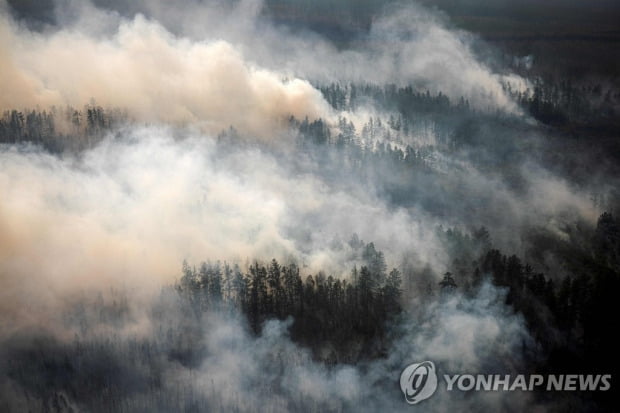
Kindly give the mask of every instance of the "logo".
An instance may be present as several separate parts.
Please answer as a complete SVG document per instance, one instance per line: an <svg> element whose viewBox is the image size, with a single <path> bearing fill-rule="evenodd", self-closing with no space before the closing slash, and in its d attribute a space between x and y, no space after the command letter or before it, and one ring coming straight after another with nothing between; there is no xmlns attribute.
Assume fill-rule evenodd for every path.
<svg viewBox="0 0 620 413"><path fill-rule="evenodd" d="M407 403L412 404L416 404L432 396L436 390L437 386L437 377L434 363L430 361L423 361L425 362L411 364L405 368L401 374L400 381L400 386L405 396Z"/></svg>
<svg viewBox="0 0 620 413"><path fill-rule="evenodd" d="M480 374L460 373L458 374L443 374L444 389L447 395L453 391L470 392L479 391L488 392L539 391L543 390L550 391L609 391L612 386L612 374L550 374L546 375L534 374ZM439 382L435 365L431 360L422 362L410 364L403 370L400 376L400 386L407 403L414 405L429 398L436 392Z"/></svg>

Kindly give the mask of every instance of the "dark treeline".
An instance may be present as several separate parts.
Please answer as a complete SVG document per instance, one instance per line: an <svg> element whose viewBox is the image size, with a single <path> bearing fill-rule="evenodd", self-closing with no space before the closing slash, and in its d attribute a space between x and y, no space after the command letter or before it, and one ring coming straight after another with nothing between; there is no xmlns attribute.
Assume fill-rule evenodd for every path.
<svg viewBox="0 0 620 413"><path fill-rule="evenodd" d="M608 333L619 287L620 227L611 214L603 214L588 247L566 252L578 256L570 269L571 275L560 280L536 270L515 255L507 256L493 246L489 232L484 227L470 232L438 228L440 237L453 258L451 268L440 281L429 269L402 268L389 271L383 254L371 243L365 244L354 236L349 243L359 256L361 266L352 270L350 278L340 279L320 272L302 277L300 269L295 263L281 264L274 260L267 264L255 262L245 268L216 261L204 262L195 268L184 262L180 278L174 287L165 287L148 311L152 326L150 333L133 336L119 332L137 321L128 296L122 290L80 300L63 315L65 326L75 334L73 340L61 340L43 330L16 334L3 344L0 360L9 378L19 385L19 391L11 396L36 410L57 412L74 411L84 408L102 411L165 409L181 406L190 411L221 409L228 394L207 391L192 376L215 351L208 338L220 334L209 321L210 317L222 317L232 323L239 313L253 338L234 335L234 343L250 356L258 352L268 378L252 384L273 395L286 392L281 371L301 362L282 349L262 349L261 337L269 327L270 320L282 320L292 341L309 350L313 359L328 368L385 358L389 344L405 332L398 328L401 320L420 317L425 310L405 304L413 297L421 298L423 303L476 296L486 282L506 290L505 304L523 316L537 347L523 346L527 373L617 373L612 364L616 343ZM315 411L337 411L343 407L318 404L310 398L298 397L291 401L297 409ZM176 362L188 369L189 375L181 387L170 378ZM604 406L612 401L609 394L595 393L580 396ZM551 396L543 392L534 396L543 400ZM263 360L262 350L271 356Z"/></svg>
<svg viewBox="0 0 620 413"><path fill-rule="evenodd" d="M566 129L587 127L589 136L594 137L598 135L609 135L618 129L618 109L620 105L620 90L607 86L600 82L574 82L569 78L559 80L551 78L544 80L537 78L532 87L524 92L511 92L516 101L534 117L542 123Z"/></svg>
<svg viewBox="0 0 620 413"><path fill-rule="evenodd" d="M245 272L237 265L203 262L198 269L183 264L183 274L175 288L196 314L233 307L242 311L252 331L257 335L267 320L292 318L291 337L297 342L312 349L317 359L330 363L356 362L359 357L381 357L389 327L402 311L413 314L404 303L413 296L434 300L459 295L475 297L485 281L506 289L505 304L524 316L528 330L541 348L530 360L533 370L546 372L595 371L609 371L617 343L609 339L610 315L614 313L617 292L620 288L620 225L610 213L603 213L588 243L579 247L570 242L546 239L546 250L552 250L567 262L567 274L560 278L536 270L517 255L506 255L493 246L489 232L483 227L469 233L454 229L438 229L440 237L453 258L450 270L438 283L431 269L394 268L388 274L382 252L376 250L373 243L365 245L354 237L349 243L359 250L364 263L359 270L354 268L349 279L340 279L320 273L302 277L296 264L280 265L274 258L269 265L254 263ZM360 353L355 353L354 343L364 343Z"/></svg>
<svg viewBox="0 0 620 413"><path fill-rule="evenodd" d="M394 110L383 116L372 116L358 129L345 117L340 118L337 125L329 125L320 119L314 121L289 119L291 129L298 131L299 143L304 153L323 166L318 172L334 176L349 173L371 184L395 204L404 206L420 203L429 211L440 216L457 214L451 199L454 191L460 192L462 198L473 203L466 208L476 210L483 201L472 196L479 188L468 188L468 182L454 183L458 176L447 172L459 172L461 161L471 164L488 176L496 176L517 191L525 189L521 166L526 159L533 158L541 164L576 183L588 188L591 175L587 165L597 161L603 174L613 176L620 172L615 162L599 162L601 156L614 160L620 158L620 148L615 139L608 139L607 124L593 115L588 126L602 133L595 145L567 121L562 127L550 131L543 146L536 141L540 128L501 114L478 112L470 108L466 99L454 104L444 95L416 92L411 88L351 87L366 93L354 92L360 96L372 95ZM0 120L0 143L35 143L54 153L83 150L94 146L108 134L130 121L128 114L116 109L106 109L88 104L83 110L67 109L7 111ZM603 210L617 211L620 201L620 194L612 187L592 194ZM345 108L350 106L351 89L334 84L323 90L328 100L342 101ZM233 128L222 132L219 141L224 145L242 144L244 140L230 139L237 135ZM450 193L439 196L415 189L430 186L449 189ZM607 112L591 109L610 121L619 118ZM526 105L531 105L535 97L524 94L519 97ZM389 104L391 99L403 102L400 110ZM579 102L587 101L579 91L573 92ZM365 98L355 98L362 102Z"/></svg>
<svg viewBox="0 0 620 413"><path fill-rule="evenodd" d="M599 133L611 133L618 128L618 108L620 104L620 91L602 81L573 81L569 78L550 78L536 78L531 87L523 91L513 91L508 84L505 89L525 111L542 123L565 128L569 126L580 127L588 126L590 130L594 125ZM319 87L326 100L337 110L353 110L365 105L374 105L396 113L404 119L398 122L413 120L423 114L455 114L464 115L471 111L469 101L463 97L452 101L445 95L440 92L432 94L427 90L419 90L411 86L401 87L394 85L381 86L366 84L331 84Z"/></svg>
<svg viewBox="0 0 620 413"><path fill-rule="evenodd" d="M152 326L147 334L126 334L122 329L135 324L138 317L131 308L131 297L123 290L112 290L104 295L81 297L63 313L64 326L73 334L73 339L62 339L45 330L19 332L3 343L0 353L0 363L13 383L11 396L0 385L0 406L11 412L17 405L27 410L53 412L88 411L169 411L181 408L185 411L223 410L236 394L218 392L212 382L203 383L195 379L208 357L225 351L208 341L223 334L216 329L224 325L233 330L233 341L223 343L256 360L264 371L260 374L250 371L243 381L271 397L280 395L287 397L290 408L301 411L341 411L346 408L338 402L322 403L310 395L288 394L283 369L298 368L311 364L299 350L291 351L261 341L273 319L280 319L292 340L308 350L313 360L328 368L386 357L385 352L394 336L392 326L401 315L401 273L395 268L388 273L384 255L371 243L365 244L354 235L349 244L359 255L361 267L353 269L350 278L340 279L320 273L303 277L297 264L280 265L274 258L268 265L253 263L243 270L238 266L217 262L203 262L196 270L184 262L181 277L175 286L168 286L151 302L146 314ZM237 330L238 323L246 327L252 338ZM242 410L262 410L265 406L245 406ZM183 366L183 375L178 377L178 365ZM242 400L238 400L232 405L243 406Z"/></svg>
<svg viewBox="0 0 620 413"><path fill-rule="evenodd" d="M599 157L601 151L609 158L620 157L620 149L613 139L599 140L600 148L582 139L575 139L560 130L550 136L544 146L536 143L538 128L504 115L479 113L470 108L466 101L453 105L445 95L414 92L411 88L398 89L391 86L385 88L367 87L386 102L394 98L390 93L403 94L404 108L382 116L369 117L359 130L345 117L340 118L336 128L320 119L314 121L290 119L290 128L297 131L302 151L297 156L309 156L321 166L316 172L335 182L332 177L347 174L371 185L390 201L399 206L421 205L433 214L442 217L459 215L461 210L477 211L488 194L481 194L476 184L460 178L461 162L469 163L489 177L496 177L518 192L527 190L522 164L527 159L533 158L549 168L585 187L590 185L587 165ZM108 110L95 106L86 106L82 112L72 109L61 111L14 110L6 112L0 122L0 143L32 142L53 152L74 151L91 147L128 120L126 114L117 110ZM601 191L592 194L603 210L618 210L619 195L611 188ZM350 89L333 85L323 91L328 96L340 96L336 100L344 99L344 106L350 105ZM231 129L221 133L219 141L224 145L242 144L242 140L231 139L237 133ZM616 163L600 163L601 171L611 176L618 172ZM465 204L457 205L450 201L457 192ZM423 188L434 188L433 192L417 190Z"/></svg>
<svg viewBox="0 0 620 413"><path fill-rule="evenodd" d="M327 101L337 110L355 110L361 106L373 103L377 106L389 110L396 110L408 119L415 114L434 112L469 109L469 102L463 98L458 101L456 105L452 104L447 96L440 92L432 94L427 90L422 91L411 86L401 87L394 85L381 86L369 84L351 84L346 85L334 84L319 87Z"/></svg>
<svg viewBox="0 0 620 413"><path fill-rule="evenodd" d="M454 102L442 93L433 94L410 87L333 84L321 87L324 96L336 109L353 110L361 105L384 108L386 115L372 117L358 130L347 118L340 118L337 132L331 131L323 121L296 121L292 123L310 143L330 143L339 148L344 148L350 160L341 162L342 165L357 165L361 176L380 175L370 180L380 183L388 199L405 200L416 191L414 183L420 184L433 171L431 180L443 180L442 172L458 172L458 159L471 164L488 176L496 176L516 191L525 190L522 164L531 159L589 191L600 184L601 176L611 184L619 172L620 146L614 137L618 128L620 97L614 88L595 83L573 83L569 80L548 82L537 79L531 89L519 93L506 89L529 115L541 123L535 125L504 113L490 113L473 109L465 98ZM615 210L619 207L617 193L593 193L603 210ZM466 189L463 185L456 185L451 191L463 191L462 197L467 199L477 188ZM593 175L588 165L598 164L598 183L592 186ZM416 165L416 170L394 166L394 160L409 166ZM442 197L434 197L432 202L441 202ZM427 208L442 213L444 208ZM457 160L448 165L446 159ZM334 156L330 152L319 156Z"/></svg>
<svg viewBox="0 0 620 413"><path fill-rule="evenodd" d="M197 314L215 309L234 307L246 316L251 330L256 334L260 332L265 321L274 318L283 320L290 317L294 320L289 332L294 340L312 349L318 357L326 358L329 362L356 362L360 358L374 358L387 348L386 338L388 322L401 311L401 272L394 268L388 274L383 254L371 243L365 246L353 245L361 250L362 258L365 264L359 269L353 268L350 279L339 279L321 272L302 278L297 264L281 265L274 259L267 265L254 263L243 273L238 265L203 262L197 269L184 264L183 275L176 287L180 294L191 303ZM328 349L327 355L320 353Z"/></svg>
<svg viewBox="0 0 620 413"><path fill-rule="evenodd" d="M409 86L399 87L394 85L348 84L334 84L319 87L326 100L338 111L353 111L365 106L379 108L387 113L383 118L371 116L359 131L345 117L339 121L338 132L321 120L315 121L291 120L291 126L316 144L335 143L342 146L351 142L371 151L382 148L377 146L390 144L394 150L401 150L403 160L411 150L450 150L465 147L495 152L489 158L494 162L498 156L521 155L523 151L518 146L524 132L533 127L501 113L487 113L473 109L464 97L453 101L441 92L435 94ZM558 81L537 79L531 89L521 92L507 90L526 112L542 123L553 127L561 144L575 144L569 140L587 133L588 139L601 138L597 140L607 153L620 157L620 150L613 140L608 139L618 128L618 107L620 103L620 94L600 83L577 84L567 80ZM0 143L30 142L41 145L53 152L85 149L93 146L108 132L129 121L129 116L119 109L103 108L93 103L80 110L68 107L63 109L53 108L49 110L27 109L5 111L0 119ZM413 143L425 136L429 138L427 144ZM548 165L560 164L557 159L545 160ZM484 159L480 156L473 161Z"/></svg>
<svg viewBox="0 0 620 413"><path fill-rule="evenodd" d="M516 92L506 85L506 91L537 124L504 113L475 110L466 99L451 100L442 93L433 94L410 87L382 86L347 84L333 84L321 87L324 97L336 108L352 110L360 106L382 108L387 112L382 118L369 119L358 131L347 119L340 123L340 133L333 136L317 135L321 128L314 128L310 135L315 142L332 141L339 144L354 142L369 152L389 143L395 150L400 149L405 159L411 150L422 151L428 165L437 164L432 158L445 153L452 159L461 157L486 174L500 174L502 180L517 188L523 180L518 169L526 159L534 159L544 166L580 185L592 187L590 165L594 163L599 165L599 172L612 177L619 174L620 146L615 138L619 125L620 96L613 85L603 82L572 81L568 78L551 78L536 78L528 90ZM608 197L608 194L593 194L598 198ZM602 209L616 209L615 205L608 205ZM611 162L600 162L601 157Z"/></svg>
<svg viewBox="0 0 620 413"><path fill-rule="evenodd" d="M469 235L453 229L443 232L444 241L453 254L453 275L448 273L444 281L456 286L453 291L467 295L474 294L486 280L507 291L505 303L524 316L530 333L541 347L529 354L529 371L551 374L555 372L569 373L576 371L584 373L601 372L618 373L617 366L613 362L617 349L617 341L609 336L613 323L610 318L616 311L617 293L620 289L620 225L610 213L605 213L600 216L594 233L573 234L573 240L563 241L543 235L536 245L540 254L553 254L565 264L564 275L552 274L547 275L535 269L516 255L506 255L491 246L488 233L484 228ZM614 401L608 394L584 395L587 399L592 397L605 405ZM471 245L484 246L483 251L476 259L470 260L473 255ZM582 235L582 242L575 241Z"/></svg>
<svg viewBox="0 0 620 413"><path fill-rule="evenodd" d="M93 103L86 106L81 110L70 107L60 109L53 107L49 110L30 109L5 111L0 119L0 143L14 143L29 142L43 147L50 152L57 153L67 150L75 151L90 148L102 139L106 132L110 131L127 121L128 117L124 111L117 109L105 109Z"/></svg>

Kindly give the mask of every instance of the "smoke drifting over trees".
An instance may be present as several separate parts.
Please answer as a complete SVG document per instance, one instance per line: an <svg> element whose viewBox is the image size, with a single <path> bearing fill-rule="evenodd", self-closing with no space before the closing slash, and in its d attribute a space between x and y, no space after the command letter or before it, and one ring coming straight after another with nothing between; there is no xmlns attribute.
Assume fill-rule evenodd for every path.
<svg viewBox="0 0 620 413"><path fill-rule="evenodd" d="M442 388L423 404L426 411L468 410L477 411L613 411L616 370L609 318L614 313L620 273L618 109L620 100L617 78L602 70L577 80L566 70L549 73L547 63L503 44L488 44L484 24L478 35L463 30L461 8L439 2L444 9L385 1L342 2L268 1L0 1L0 410L11 411L398 411L409 408L397 384L406 365L431 359L442 373L501 374L612 374L611 392L449 392ZM475 1L462 9L478 10ZM493 14L505 8L497 1Z"/></svg>

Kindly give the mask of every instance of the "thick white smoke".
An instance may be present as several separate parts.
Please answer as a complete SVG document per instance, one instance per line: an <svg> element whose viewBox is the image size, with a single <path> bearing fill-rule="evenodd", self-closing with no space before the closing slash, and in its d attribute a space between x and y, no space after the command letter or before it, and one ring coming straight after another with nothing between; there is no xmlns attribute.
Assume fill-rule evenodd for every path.
<svg viewBox="0 0 620 413"><path fill-rule="evenodd" d="M0 275L2 279L2 314L12 320L17 312L30 312L23 304L34 295L43 307L49 300L62 302L64 295L85 289L103 289L119 283L130 289L153 290L178 278L180 265L184 258L194 263L204 259L217 259L244 264L247 260L276 258L280 260L297 259L311 271L326 270L341 276L350 270L351 249L346 242L355 233L383 248L390 246L387 257L395 262L404 254L423 258L427 262L441 263L444 250L436 243L432 221L422 222L420 214L416 219L404 211L392 211L372 193L345 193L308 173L294 175L293 169L266 152L256 149L217 148L212 139L199 135L175 141L168 129L151 127L123 132L120 139L109 138L96 147L77 156L55 157L27 147L4 147L0 153Z"/></svg>
<svg viewBox="0 0 620 413"><path fill-rule="evenodd" d="M448 29L445 21L423 8L411 6L388 11L374 22L370 31L359 47L340 50L317 35L304 36L271 26L260 16L261 2L243 1L231 7L216 3L187 2L186 9L165 2L139 3L127 7L130 11L146 13L149 17L127 12L128 17L96 8L92 4L67 1L57 6L57 18L60 25L36 33L12 20L5 6L0 17L0 76L0 108L66 106L80 107L93 99L102 106L126 108L137 120L193 124L214 133L231 125L244 132L267 138L282 127L289 116L332 119L332 115L322 95L307 82L362 82L412 84L423 90L440 91L454 99L465 97L476 107L485 110L519 111L503 90L503 83L510 83L514 89L523 89L527 83L516 76L494 73L477 59L471 48L472 39L465 33Z"/></svg>
<svg viewBox="0 0 620 413"><path fill-rule="evenodd" d="M0 27L0 53L3 57L0 70L3 80L0 87L0 108L66 106L80 107L93 99L105 107L119 107L127 110L134 119L141 121L194 125L205 131L216 133L232 125L242 132L265 138L272 138L274 133L284 127L289 116L317 118L330 116L328 106L318 91L307 82L299 79L286 79L276 72L263 69L245 60L233 45L223 40L203 41L198 42L172 35L156 22L137 16L134 20L120 22L117 32L110 37L96 37L71 29L64 29L52 34L30 33L17 27L4 15Z"/></svg>

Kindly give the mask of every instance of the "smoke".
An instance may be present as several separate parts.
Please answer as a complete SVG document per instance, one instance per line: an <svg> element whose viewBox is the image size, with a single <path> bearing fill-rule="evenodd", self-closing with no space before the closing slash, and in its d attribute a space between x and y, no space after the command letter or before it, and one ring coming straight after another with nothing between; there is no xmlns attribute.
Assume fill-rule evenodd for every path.
<svg viewBox="0 0 620 413"><path fill-rule="evenodd" d="M393 325L394 338L384 357L352 365L326 366L289 338L290 321L267 320L258 336L251 334L235 311L210 312L191 326L189 311L172 298L155 294L178 278L181 262L217 259L240 264L274 257L285 264L296 260L304 275L320 271L343 277L360 261L348 239L354 234L385 251L387 262L432 268L436 273L451 269L450 252L437 235L438 224L466 228L483 225L492 228L494 245L512 252L525 252L524 229L540 226L561 239L569 238L566 227L580 218L593 223L598 212L586 193L538 164L535 156L513 159L504 153L517 152L540 137L530 136L501 150L483 144L499 136L497 146L530 132L521 126L474 131L478 151L430 148L427 165L414 174L396 175L397 168L361 149L356 159L364 168L347 168L323 148L293 151L297 136L289 128L289 117L326 120L336 134L336 114L313 84L354 82L405 85L468 99L472 106L486 112L503 112L518 123L520 111L503 88L509 83L514 91L528 87L526 79L489 69L472 51L477 38L452 28L444 17L415 5L386 9L351 45L337 47L318 34L274 25L262 14L262 2L183 2L183 7L166 2L61 2L55 2L53 23L33 29L11 17L7 4L0 4L0 108L81 106L92 99L100 106L126 109L134 122L112 131L97 145L77 154L51 155L34 145L0 145L0 341L0 372L0 395L8 400L9 389L19 389L9 405L18 410L55 396L69 406L83 407L72 392L28 395L41 389L7 362L18 356L26 366L30 354L85 360L74 377L100 369L130 390L124 407L256 411L359 411L400 410L405 405L396 383L406 363L430 359L444 372L489 373L521 372L524 351L535 346L521 317L505 306L505 292L485 283L475 297L447 296L421 304L419 296L407 304L409 318ZM429 411L525 409L537 405L527 394L440 394L426 404ZM80 328L71 324L96 292L118 288L130 296L129 324L101 323L102 315L83 315ZM269 145L212 138L230 126ZM149 340L157 354L142 365L130 355L137 354L135 338ZM366 108L346 115L361 126L367 114L382 116L383 108ZM424 138L409 136L414 146L442 145L432 129ZM173 352L175 339L192 350L189 362ZM85 341L106 351L80 352ZM44 326L42 341L30 332ZM412 283L436 282L419 276ZM163 305L158 317L151 309Z"/></svg>
<svg viewBox="0 0 620 413"><path fill-rule="evenodd" d="M463 223L492 228L495 245L524 255L529 245L514 235L538 225L561 239L568 238L567 229L577 218L595 222L597 212L589 198L546 170L527 164L523 166L526 192L514 191L503 180L483 174L468 164L468 169L449 169L437 178L447 187L462 188L446 201L451 213L443 218L434 216L433 205L400 207L381 197L382 181L356 182L357 177L332 171L334 165L320 163L302 154L296 155L248 146L220 145L207 136L190 132L175 140L171 128L149 127L122 130L117 137L110 136L97 146L78 155L52 156L35 147L5 146L0 152L0 263L2 310L4 321L22 319L38 324L40 316L54 315L49 310L81 290L104 290L115 285L146 294L178 278L180 263L185 259L194 263L204 259L220 259L242 264L256 258L275 257L280 261L297 260L308 274L321 270L344 277L358 261L348 241L354 233L385 251L388 263L413 262L420 267L429 264L439 272L450 269L449 257L435 230L439 224L463 227ZM428 176L413 184L420 199L441 199L447 195ZM484 210L461 207L485 203Z"/></svg>
<svg viewBox="0 0 620 413"><path fill-rule="evenodd" d="M359 47L338 50L328 41L317 35L293 34L289 29L271 26L260 14L261 2L243 1L227 7L219 3L187 2L184 8L165 2L114 4L126 17L115 11L97 8L89 2L60 2L55 9L55 25L36 32L14 21L6 10L2 11L0 34L1 109L32 107L67 106L80 107L94 99L101 106L124 108L138 121L196 125L206 132L215 133L232 125L242 132L268 139L285 127L288 116L333 119L333 115L318 91L307 82L362 82L409 84L436 92L440 91L455 99L465 96L475 106L484 110L500 109L517 113L517 108L503 90L503 84L510 84L515 89L523 89L527 82L513 75L496 74L478 61L471 48L472 37L462 32L450 30L442 19L420 7L414 6L392 10L376 20Z"/></svg>
<svg viewBox="0 0 620 413"><path fill-rule="evenodd" d="M503 392L500 397L496 392L446 392L442 375L463 373L516 374L523 364L521 349L533 345L522 318L510 312L502 302L505 293L485 284L476 297L468 298L447 296L430 306L413 309L410 320L400 326L399 338L387 350L387 357L354 365L341 364L330 366L314 360L309 350L292 342L288 332L292 319L266 321L258 337L249 334L242 318L229 311L211 311L197 321L183 311L182 303L168 294L155 299L155 306L161 306L159 315L151 314L151 329L137 348L134 335L122 334L99 334L95 332L81 332L79 338L65 339L39 333L23 332L4 344L0 359L9 374L3 377L0 392L9 408L39 408L46 403L64 403L86 409L104 410L120 404L131 410L166 410L178 408L225 411L376 411L382 409L397 411L406 406L403 395L396 384L401 373L408 363L431 360L437 365L440 383L436 394L424 402L426 411L439 412L457 408L480 410L515 410L540 407L526 392ZM29 376L26 372L39 368L40 363L48 366L50 377L54 382L47 392L39 385L40 376ZM99 380L114 379L105 398L93 394L92 373ZM169 355L189 345L195 351L191 361L183 362ZM7 360L16 360L24 371L17 371ZM157 383L158 391L151 391L149 383ZM97 321L90 321L89 327L96 329Z"/></svg>
<svg viewBox="0 0 620 413"><path fill-rule="evenodd" d="M127 108L135 119L151 123L173 123L174 127L129 128L80 155L57 158L34 148L4 147L0 153L0 246L0 268L4 325L16 320L43 325L55 312L49 310L83 289L102 289L119 284L136 291L152 291L176 278L181 261L214 258L240 262L258 257L275 257L284 261L295 257L311 271L323 270L336 275L345 275L356 261L347 242L353 233L385 250L388 263L413 262L421 266L429 264L440 272L450 267L448 256L435 234L437 224L491 226L497 245L516 252L524 249L514 234L525 225L542 225L563 237L563 224L549 217L565 211L594 220L596 212L588 201L561 180L526 165L524 174L529 193L515 193L505 181L480 172L465 159L447 159L466 165L466 169L448 169L441 186L468 193L469 209L462 210L458 194L448 194L431 179L421 174L416 191L418 198L448 203L450 214L435 214L430 205L397 206L383 198L381 179L367 184L352 176L329 175L316 161L256 148L219 148L205 132L217 132L232 125L247 134L279 142L288 141L287 116L334 119L332 111L308 80L368 80L374 82L412 82L499 109L515 109L501 88L502 78L477 61L469 45L472 39L463 33L449 30L444 20L416 6L387 12L375 20L361 49L339 50L317 35L283 34L286 29L269 26L260 16L260 4L245 1L231 8L207 3L173 13L168 3L135 4L123 14L68 2L74 8L57 8L59 26L32 31L14 21L4 9L0 29L1 60L0 107L81 105L93 97L101 105ZM172 138L179 123L201 130L180 141ZM211 16L204 26L196 24L202 16Z"/></svg>
<svg viewBox="0 0 620 413"><path fill-rule="evenodd" d="M283 321L271 320L264 325L260 336L256 338L248 337L242 325L233 319L216 315L208 318L205 339L207 357L195 373L199 393L220 395L223 410L239 408L243 411L253 411L257 408L275 411L314 410L310 406L331 411L375 411L382 409L397 411L403 407L404 396L396 384L401 373L408 363L431 360L438 366L440 375L473 372L500 372L507 374L518 372L522 365L521 349L534 345L521 317L510 313L502 302L504 293L486 283L474 299L447 297L426 308L414 310L410 321L404 324L399 338L387 351L388 357L356 366L338 365L331 368L313 361L309 353L291 342L287 332L292 320ZM427 411L445 411L457 406L480 410L498 410L509 406L516 411L536 405L527 394L519 393L505 394L499 397L489 392L479 392L467 395L445 391L441 375L437 395L426 401L424 406Z"/></svg>
<svg viewBox="0 0 620 413"><path fill-rule="evenodd" d="M120 138L109 138L96 147L79 155L60 158L31 147L4 147L0 153L0 191L3 195L0 205L0 272L2 279L2 314L6 321L29 317L32 309L36 316L54 313L44 311L47 305L61 304L66 296L84 290L104 290L115 285L145 293L176 280L183 259L193 262L209 258L241 263L257 258L299 259L311 271L325 270L337 275L347 274L355 261L347 242L354 233L382 248L392 246L386 257L396 262L405 254L437 265L444 260L442 248L435 239L433 220L421 212L417 214L391 209L373 193L360 190L348 194L317 176L319 166L311 162L300 173L268 152L254 148L218 147L212 139L191 133L183 139L173 140L171 129L148 127L122 131ZM36 303L34 309L24 305L27 300Z"/></svg>
<svg viewBox="0 0 620 413"><path fill-rule="evenodd" d="M3 77L0 106L4 109L19 107L81 106L94 98L100 106L126 108L135 120L179 124L192 124L205 131L216 132L233 125L242 132L267 138L284 125L289 116L317 118L330 116L328 106L317 91L308 82L298 79L286 80L276 72L263 69L246 61L235 47L226 41L196 42L173 36L157 23L138 16L130 21L123 21L112 38L97 38L69 29L48 35L28 33L19 30L4 16L0 36L2 63L0 73Z"/></svg>

